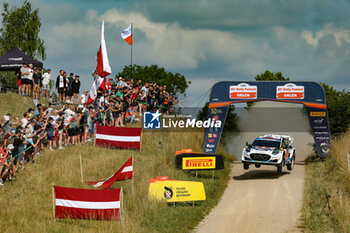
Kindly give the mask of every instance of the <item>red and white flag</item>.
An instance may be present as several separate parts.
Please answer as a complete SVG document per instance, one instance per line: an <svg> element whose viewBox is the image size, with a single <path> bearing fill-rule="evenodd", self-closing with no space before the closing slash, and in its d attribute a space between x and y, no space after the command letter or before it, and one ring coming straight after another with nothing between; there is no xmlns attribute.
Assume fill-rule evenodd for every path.
<svg viewBox="0 0 350 233"><path fill-rule="evenodd" d="M108 189L104 190L88 189L82 189L54 186L55 192L55 218L66 218L83 219L106 220L121 220L121 201L122 189Z"/></svg>
<svg viewBox="0 0 350 233"><path fill-rule="evenodd" d="M98 77L93 83L89 92L88 101L87 99L86 106L87 106L93 102L96 99L97 95L97 91L99 88L104 92L106 91L105 82L104 78Z"/></svg>
<svg viewBox="0 0 350 233"><path fill-rule="evenodd" d="M104 33L104 21L102 22L101 37L101 42L98 54L97 73L99 76L103 78L107 76L112 73L111 69L109 64L107 51L105 42Z"/></svg>
<svg viewBox="0 0 350 233"><path fill-rule="evenodd" d="M119 181L123 180L132 179L133 175L133 157L131 157L117 172L108 178L104 180L91 182L85 182L90 185L91 185L96 188L105 188L105 189L109 188L113 185L115 181Z"/></svg>
<svg viewBox="0 0 350 233"><path fill-rule="evenodd" d="M121 36L123 40L125 40L130 46L133 42L132 33L132 26L131 23L129 27L122 31Z"/></svg>
<svg viewBox="0 0 350 233"><path fill-rule="evenodd" d="M140 149L140 145L142 128L126 127L113 127L97 125L96 130L95 141L95 145L105 147L109 147L127 149Z"/></svg>

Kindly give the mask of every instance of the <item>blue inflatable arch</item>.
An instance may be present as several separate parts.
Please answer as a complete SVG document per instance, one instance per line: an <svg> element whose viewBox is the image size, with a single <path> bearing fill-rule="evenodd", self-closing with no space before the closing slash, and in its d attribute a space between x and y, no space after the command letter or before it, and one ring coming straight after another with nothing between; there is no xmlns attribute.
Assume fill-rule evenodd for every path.
<svg viewBox="0 0 350 233"><path fill-rule="evenodd" d="M209 103L207 119L222 120L221 128L206 128L203 143L203 152L211 154L216 153L227 115L230 104L237 103L259 101L272 101L296 103L303 104L306 108L309 120L316 146L318 154L321 159L325 159L328 155L330 148L331 138L329 126L327 109L324 90L320 83L312 82L266 81L253 81L249 82L243 81L223 81L215 84L212 88Z"/></svg>

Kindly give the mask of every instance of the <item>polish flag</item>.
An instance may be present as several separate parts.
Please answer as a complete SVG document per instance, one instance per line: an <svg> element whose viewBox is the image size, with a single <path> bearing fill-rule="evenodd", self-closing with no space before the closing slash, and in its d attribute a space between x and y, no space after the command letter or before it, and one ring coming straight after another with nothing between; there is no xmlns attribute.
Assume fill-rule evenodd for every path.
<svg viewBox="0 0 350 233"><path fill-rule="evenodd" d="M92 182L85 182L90 185L91 185L96 188L105 188L105 189L109 188L113 185L115 181L119 181L123 180L132 179L133 175L133 157L131 157L117 172L108 178L104 180Z"/></svg>
<svg viewBox="0 0 350 233"><path fill-rule="evenodd" d="M103 78L107 76L112 73L111 70L108 59L108 56L105 42L104 33L104 21L102 22L101 37L101 42L98 54L97 72L98 75Z"/></svg>
<svg viewBox="0 0 350 233"><path fill-rule="evenodd" d="M54 186L55 194L55 218L65 218L82 219L105 220L121 220L121 209L122 189L109 189L105 190L87 189L82 189Z"/></svg>
<svg viewBox="0 0 350 233"><path fill-rule="evenodd" d="M96 99L97 95L97 91L99 88L104 92L106 91L105 82L104 78L98 77L93 83L89 92L89 94L88 99L86 103L86 106L90 105Z"/></svg>
<svg viewBox="0 0 350 233"><path fill-rule="evenodd" d="M124 30L122 31L121 36L123 40L125 40L130 46L133 42L132 35L132 26L130 23L130 26Z"/></svg>
<svg viewBox="0 0 350 233"><path fill-rule="evenodd" d="M113 127L107 126L97 125L96 129L95 142L95 146L108 147L126 149L140 149L141 145L140 140L141 142L141 136L142 128L130 127Z"/></svg>

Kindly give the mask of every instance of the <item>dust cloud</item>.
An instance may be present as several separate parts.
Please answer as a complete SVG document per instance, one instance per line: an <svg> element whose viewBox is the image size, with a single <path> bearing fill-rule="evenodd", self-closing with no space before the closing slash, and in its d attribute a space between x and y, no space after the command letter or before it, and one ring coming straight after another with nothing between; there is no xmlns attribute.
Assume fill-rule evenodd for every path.
<svg viewBox="0 0 350 233"><path fill-rule="evenodd" d="M241 160L242 151L245 146L246 142L251 143L257 137L266 134L279 134L292 136L294 140L293 145L296 150L296 161L304 161L312 152L312 145L314 141L309 124L307 116L303 109L303 105L299 104L274 102L268 101L264 101L260 102L256 102L251 106L249 110L244 109L240 109L238 125L241 133L234 134L227 137L224 142L226 150L236 156L237 160Z"/></svg>

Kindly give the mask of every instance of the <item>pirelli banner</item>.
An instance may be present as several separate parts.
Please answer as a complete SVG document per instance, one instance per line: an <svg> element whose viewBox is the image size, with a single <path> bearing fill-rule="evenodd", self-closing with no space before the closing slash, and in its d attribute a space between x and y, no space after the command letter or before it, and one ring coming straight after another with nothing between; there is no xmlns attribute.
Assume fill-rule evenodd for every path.
<svg viewBox="0 0 350 233"><path fill-rule="evenodd" d="M199 153L182 153L175 156L175 167L178 169L193 171L210 170L220 170L224 169L224 160L222 155L211 155Z"/></svg>
<svg viewBox="0 0 350 233"><path fill-rule="evenodd" d="M313 134L318 154L321 159L326 158L329 153L331 142L331 138L329 126L327 108L324 89L318 82L306 82L301 81L297 82L281 81L254 81L250 82L242 81L225 81L216 83L212 86L207 116L207 119L213 118L217 120L221 120L222 123L220 128L206 128L203 143L203 153L215 154L217 150L220 139L227 115L228 108L231 104L244 102L263 101L265 100L282 102L297 103L303 104L307 109L309 121Z"/></svg>

